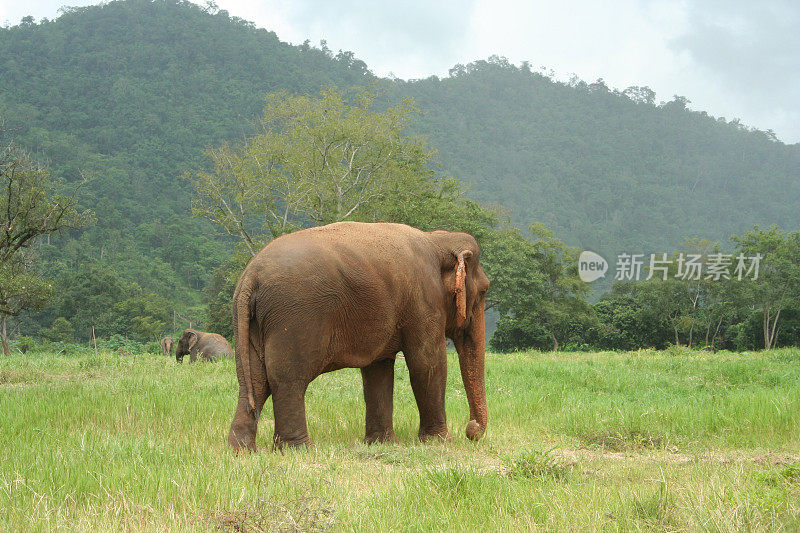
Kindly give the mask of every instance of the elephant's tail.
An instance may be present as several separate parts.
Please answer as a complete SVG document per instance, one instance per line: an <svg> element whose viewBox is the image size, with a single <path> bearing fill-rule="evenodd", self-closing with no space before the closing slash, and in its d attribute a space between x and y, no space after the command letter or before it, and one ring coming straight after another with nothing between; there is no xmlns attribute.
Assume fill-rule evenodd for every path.
<svg viewBox="0 0 800 533"><path fill-rule="evenodd" d="M253 387L251 374L249 349L250 347L250 300L253 288L251 278L245 278L240 286L236 300L237 329L235 340L235 352L240 358L244 382L247 393L247 397L248 403L254 414L256 409L253 391Z"/></svg>

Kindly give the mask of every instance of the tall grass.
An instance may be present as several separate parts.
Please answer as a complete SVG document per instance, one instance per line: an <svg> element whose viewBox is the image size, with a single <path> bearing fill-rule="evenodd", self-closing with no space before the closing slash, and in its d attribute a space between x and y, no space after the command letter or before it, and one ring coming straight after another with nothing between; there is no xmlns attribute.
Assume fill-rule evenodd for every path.
<svg viewBox="0 0 800 533"><path fill-rule="evenodd" d="M154 355L84 354L73 355L31 354L0 358L0 530L72 529L77 530L373 530L632 530L800 530L800 351L787 349L747 355L682 351L581 354L525 353L489 356L486 364L490 425L485 438L476 444L463 437L468 410L455 358L451 355L447 397L448 419L454 442L421 444L416 441L418 417L403 359L396 364L395 428L400 444L363 446L364 407L358 370L344 370L322 376L312 383L306 399L313 449L271 453L271 402L264 410L258 440L260 453L236 456L224 444L238 389L232 360L190 365Z"/></svg>

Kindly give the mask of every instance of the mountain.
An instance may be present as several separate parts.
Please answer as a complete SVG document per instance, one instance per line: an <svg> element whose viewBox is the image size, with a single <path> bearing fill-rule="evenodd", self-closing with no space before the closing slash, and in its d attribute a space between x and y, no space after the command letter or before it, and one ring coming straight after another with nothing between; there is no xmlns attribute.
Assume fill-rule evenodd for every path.
<svg viewBox="0 0 800 533"><path fill-rule="evenodd" d="M201 292L231 246L206 222L191 218L191 190L182 173L208 165L205 148L246 135L266 93L280 91L317 93L322 87L376 84L390 102L411 95L421 110L411 128L437 148L445 171L468 184L471 197L504 207L513 222L523 228L534 221L542 222L568 243L601 252L611 259L616 252L671 251L686 237L695 235L722 241L754 224L796 227L800 200L800 145L786 146L772 135L689 109L683 97L659 104L646 86L612 91L602 81L562 83L498 57L452 68L449 77L407 81L376 79L353 53L281 43L275 34L222 11L214 12L180 0L122 0L85 8L66 8L56 21L26 19L20 25L0 29L0 112L6 133L46 162L70 183L87 177L82 203L97 211L98 225L82 232L57 238L40 248L49 275L60 278L87 264L167 300L176 312L199 317ZM46 327L53 318L45 315L36 324Z"/></svg>
<svg viewBox="0 0 800 533"><path fill-rule="evenodd" d="M656 105L654 92L645 87L631 87L624 91L611 90L600 80L590 84L577 80L564 84L530 70L526 63L518 67L496 57L451 69L449 78L394 82L393 93L414 98L423 115L415 126L440 152L445 169L470 185L473 198L504 206L513 222L524 227L535 221L542 222L570 244L607 253L672 251L685 237L696 236L722 241L757 224L797 227L800 202L800 145L788 146L778 141L771 132L748 129L735 120L729 122L687 108L687 99L677 96L671 101Z"/></svg>

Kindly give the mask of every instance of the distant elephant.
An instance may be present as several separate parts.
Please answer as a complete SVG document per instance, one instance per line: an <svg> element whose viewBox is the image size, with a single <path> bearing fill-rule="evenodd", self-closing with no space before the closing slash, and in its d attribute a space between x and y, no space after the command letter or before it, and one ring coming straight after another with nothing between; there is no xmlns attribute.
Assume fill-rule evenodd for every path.
<svg viewBox="0 0 800 533"><path fill-rule="evenodd" d="M450 439L446 423L445 394L447 366L446 339L451 338L457 350L470 413L466 436L477 441L484 433L488 420L484 380L485 334L484 310L489 281L479 263L480 247L470 234L444 231L424 232L403 224L342 222L287 234L272 241L252 259L241 275L232 300L239 399L227 441L235 449L255 450L257 424L264 402L272 395L275 424L273 447L311 445L306 422L304 397L308 384L320 374L346 367L361 368L366 409L365 442L396 441L392 420L395 355L403 351L420 416L419 439Z"/></svg>
<svg viewBox="0 0 800 533"><path fill-rule="evenodd" d="M233 357L234 352L229 342L222 336L215 333L203 332L192 329L185 329L176 346L176 360L181 363L185 355L190 354L190 362L195 362L198 356L205 360L212 360L222 357Z"/></svg>
<svg viewBox="0 0 800 533"><path fill-rule="evenodd" d="M163 338L160 342L162 349L163 355L170 356L172 353L174 345L174 339L169 336Z"/></svg>

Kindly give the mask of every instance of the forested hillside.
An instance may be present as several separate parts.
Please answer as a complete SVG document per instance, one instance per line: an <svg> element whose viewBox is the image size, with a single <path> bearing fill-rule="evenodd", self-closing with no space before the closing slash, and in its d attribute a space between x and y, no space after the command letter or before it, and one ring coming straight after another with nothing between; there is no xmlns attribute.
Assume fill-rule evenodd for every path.
<svg viewBox="0 0 800 533"><path fill-rule="evenodd" d="M570 244L606 253L672 251L685 237L699 236L726 243L729 235L759 224L797 225L800 202L800 145L786 146L769 133L747 129L736 120L730 122L687 109L685 98L679 97L657 105L654 93L646 87L632 87L622 91L610 90L601 80L590 84L577 80L565 84L556 82L524 65L517 67L498 57L451 69L449 78L394 83L396 94L414 97L424 116L416 126L439 150L446 170L471 185L474 199L504 205L513 221L523 228L535 221L543 223Z"/></svg>
<svg viewBox="0 0 800 533"><path fill-rule="evenodd" d="M471 185L472 198L506 208L513 222L523 228L538 220L567 242L604 253L670 251L692 234L721 241L755 224L795 227L800 206L800 146L786 146L771 135L687 109L682 97L660 105L646 86L613 92L601 82L558 83L544 75L494 59L453 68L449 77L411 81L374 79L364 64L349 53L281 43L275 34L222 11L209 11L187 2L128 0L87 8L67 8L56 21L27 21L0 31L0 116L4 121L3 137L15 140L51 165L53 173L73 183L85 177L81 203L97 213L96 226L39 245L43 266L58 288L54 305L25 324L27 333L50 327L58 316L72 316L69 328L82 337L91 323L102 323L102 334L125 331L129 320L143 316L171 324L173 310L200 319L201 294L215 270L229 254L230 244L210 225L190 216L191 187L181 176L185 171L209 166L204 150L225 140L238 140L251 131L251 119L261 110L264 94L281 90L306 93L331 85L347 87L376 81L392 102L411 95L421 111L411 127L439 151L445 172Z"/></svg>

